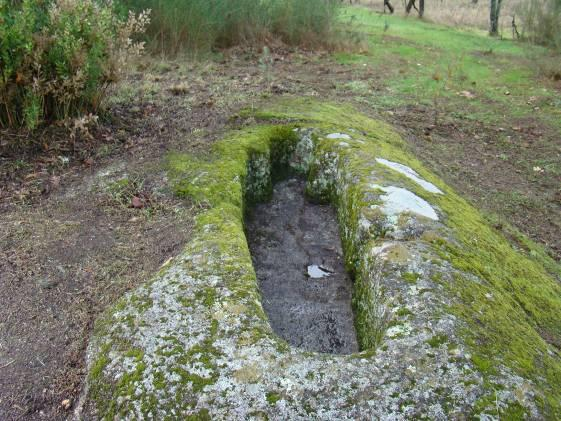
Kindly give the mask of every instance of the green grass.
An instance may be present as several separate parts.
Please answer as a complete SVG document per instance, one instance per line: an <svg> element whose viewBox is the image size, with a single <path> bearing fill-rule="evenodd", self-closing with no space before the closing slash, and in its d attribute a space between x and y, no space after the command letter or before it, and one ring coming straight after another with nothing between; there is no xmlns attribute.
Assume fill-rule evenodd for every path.
<svg viewBox="0 0 561 421"><path fill-rule="evenodd" d="M439 334L434 336L428 340L427 341L428 344L433 348L437 348L448 341L448 337L447 336L443 334Z"/></svg>
<svg viewBox="0 0 561 421"><path fill-rule="evenodd" d="M417 19L377 14L366 8L353 7L343 9L339 19L346 24L352 23L355 30L368 35L369 52L364 54L340 53L334 56L341 63L370 65L384 76L383 80L388 90L364 95L361 101L379 109L409 105L413 102L434 107L435 101L440 112L445 113L461 110L458 116L493 124L503 124L506 120L528 117L538 118L543 122L561 131L561 110L555 100L559 95L553 90L547 89L535 79L539 78L537 62L548 60L549 51L541 47L488 37L482 30L458 30L425 22ZM538 98L542 104L539 115L535 114L534 105L527 103L530 97ZM457 95L464 90L473 94L474 98Z"/></svg>

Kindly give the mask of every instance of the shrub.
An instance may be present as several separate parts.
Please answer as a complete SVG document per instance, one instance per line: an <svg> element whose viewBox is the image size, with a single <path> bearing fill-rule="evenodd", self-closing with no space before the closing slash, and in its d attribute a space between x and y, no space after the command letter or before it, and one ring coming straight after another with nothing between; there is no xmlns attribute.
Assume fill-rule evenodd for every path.
<svg viewBox="0 0 561 421"><path fill-rule="evenodd" d="M290 0L275 2L272 12L272 28L273 34L279 35L283 41L289 44L316 44L328 40L334 29L337 16L337 8L341 2L328 0Z"/></svg>
<svg viewBox="0 0 561 421"><path fill-rule="evenodd" d="M152 23L148 29L148 40L153 50L174 54L180 51L207 51L214 47L226 47L246 43L262 43L270 37L274 36L289 44L313 44L327 41L333 28L340 0L121 0L123 7L138 11L146 9L152 9Z"/></svg>
<svg viewBox="0 0 561 421"><path fill-rule="evenodd" d="M555 48L561 51L561 0L530 0L520 5L520 10L524 32L524 36L535 43Z"/></svg>
<svg viewBox="0 0 561 421"><path fill-rule="evenodd" d="M132 35L143 31L148 22L148 15L142 12L138 17L131 13L126 20L118 19L110 1L82 0L0 0L0 126L35 128L39 123L62 119L97 111L109 85L117 80L121 68L130 56L139 53L143 45L130 39Z"/></svg>

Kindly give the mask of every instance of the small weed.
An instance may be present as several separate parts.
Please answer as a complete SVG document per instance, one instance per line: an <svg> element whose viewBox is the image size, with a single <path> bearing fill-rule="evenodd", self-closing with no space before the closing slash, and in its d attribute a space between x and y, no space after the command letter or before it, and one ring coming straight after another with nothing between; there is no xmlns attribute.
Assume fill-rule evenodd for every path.
<svg viewBox="0 0 561 421"><path fill-rule="evenodd" d="M281 395L275 392L267 392L266 394L266 398L267 402L271 405L275 405L280 399L281 401Z"/></svg>
<svg viewBox="0 0 561 421"><path fill-rule="evenodd" d="M495 198L498 204L506 211L510 213L514 213L519 212L521 208L530 209L541 209L545 206L541 201L526 194L522 192L516 191L511 191L507 192L496 192Z"/></svg>
<svg viewBox="0 0 561 421"><path fill-rule="evenodd" d="M106 189L112 203L117 206L125 208L131 207L143 207L149 203L148 196L144 191L144 180L139 177L134 177L130 178L123 178L108 185ZM135 206L136 199L140 201L137 206Z"/></svg>
<svg viewBox="0 0 561 421"><path fill-rule="evenodd" d="M364 94L369 93L370 89L369 85L366 82L358 80L360 81L351 81L344 84L343 86L352 92L357 93Z"/></svg>
<svg viewBox="0 0 561 421"><path fill-rule="evenodd" d="M169 91L174 95L179 96L188 94L190 90L190 88L188 84L184 82L183 82L170 86Z"/></svg>
<svg viewBox="0 0 561 421"><path fill-rule="evenodd" d="M272 80L272 72L273 60L271 56L269 48L266 46L263 48L261 56L259 60L259 67L263 75L263 77L267 84L270 85Z"/></svg>
<svg viewBox="0 0 561 421"><path fill-rule="evenodd" d="M99 159L108 157L112 155L118 148L119 147L115 144L104 144L97 148L97 149L95 153L97 158Z"/></svg>
<svg viewBox="0 0 561 421"><path fill-rule="evenodd" d="M416 284L420 277L420 275L416 273L411 272L407 272L402 274L402 279L408 283L412 284Z"/></svg>
<svg viewBox="0 0 561 421"><path fill-rule="evenodd" d="M129 105L138 101L140 93L139 89L135 87L131 84L126 81L122 81L114 91L111 96L108 97L107 101L107 105Z"/></svg>
<svg viewBox="0 0 561 421"><path fill-rule="evenodd" d="M425 342L432 348L437 348L448 341L448 337L443 334L439 334L434 336L430 339Z"/></svg>
<svg viewBox="0 0 561 421"><path fill-rule="evenodd" d="M13 171L13 172L27 169L32 167L29 163L22 159L18 159L13 161L8 164L8 171Z"/></svg>
<svg viewBox="0 0 561 421"><path fill-rule="evenodd" d="M401 307L396 313L397 316L404 317L413 314L408 308L404 307Z"/></svg>

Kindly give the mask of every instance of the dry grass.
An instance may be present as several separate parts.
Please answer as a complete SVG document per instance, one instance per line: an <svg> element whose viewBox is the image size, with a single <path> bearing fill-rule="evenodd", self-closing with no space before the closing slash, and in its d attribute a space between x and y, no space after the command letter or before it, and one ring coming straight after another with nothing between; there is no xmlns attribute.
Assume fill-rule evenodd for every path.
<svg viewBox="0 0 561 421"><path fill-rule="evenodd" d="M425 2L425 19L432 22L457 27L470 27L487 30L489 25L489 5L487 0L479 0L477 4L473 4L471 0L429 0ZM503 2L500 19L500 31L501 35L507 38L512 37L512 30L511 24L513 15L516 14L519 6L524 0L511 0ZM359 0L360 4L368 6L383 12L383 0ZM405 0L391 0L392 4L396 9L395 14L405 14Z"/></svg>
<svg viewBox="0 0 561 421"><path fill-rule="evenodd" d="M338 9L340 5L339 0L269 0L265 1L245 0L120 0L123 5L138 12L151 9L151 23L147 30L148 45L154 52L174 55L185 52L208 52L215 48L224 48L242 44L262 46L268 43L271 38L277 38L290 45L317 46L329 45Z"/></svg>

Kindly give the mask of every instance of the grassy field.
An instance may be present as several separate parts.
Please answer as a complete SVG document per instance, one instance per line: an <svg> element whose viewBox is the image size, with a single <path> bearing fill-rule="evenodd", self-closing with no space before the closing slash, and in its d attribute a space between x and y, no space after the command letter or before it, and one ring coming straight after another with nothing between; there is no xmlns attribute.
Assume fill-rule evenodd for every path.
<svg viewBox="0 0 561 421"><path fill-rule="evenodd" d="M462 27L477 28L483 30L488 30L489 24L489 5L487 1L478 1L474 3L470 0L441 0L425 2L425 19L431 22L456 27ZM511 37L512 33L512 29L511 24L513 16L516 16L523 1L519 0L513 0L502 3L499 25L501 35L507 38ZM360 0L360 4L371 8L377 11L383 11L383 0ZM398 2L392 2L396 10L395 12L398 16L405 14L405 8L403 0Z"/></svg>
<svg viewBox="0 0 561 421"><path fill-rule="evenodd" d="M387 81L388 94L381 98L377 94L372 105L379 101L381 106L414 102L433 105L438 100L463 108L467 118L478 119L489 122L500 122L502 114L508 118L534 115L537 104L528 104L528 99L532 98L541 105L539 116L545 121L561 127L559 96L554 86L546 80L539 80L539 61L548 61L548 51L542 48L487 37L479 30L456 30L410 18L377 14L368 9L345 9L342 18L354 23L362 33L368 34L369 54L336 54L341 63L360 63L364 65L375 66ZM504 113L506 107L508 114Z"/></svg>
<svg viewBox="0 0 561 421"><path fill-rule="evenodd" d="M171 60L147 55L129 69L127 77L113 90L106 114L100 116L99 125L91 128L91 138L77 138L69 145L67 133L57 126L44 130L37 136L0 130L0 301L0 327L7 335L0 337L0 418L65 419L77 399L84 373L83 357L93 320L106 306L154 272L189 240L191 220L199 209L172 196L163 166L170 151L205 153L224 130L238 127L240 120L236 116L242 108L256 108L282 97L311 97L352 104L367 115L387 121L401 133L414 155L485 214L495 230L561 280L561 81L560 57L542 48L486 36L485 25L461 30L428 22L440 20L429 4L425 22L412 17L380 15L381 7L343 7L339 21L346 35L338 52L312 50L288 46L274 39L266 39L269 48L245 47L217 50L197 60L179 55ZM33 148L22 150L7 146L11 137L28 138Z"/></svg>

